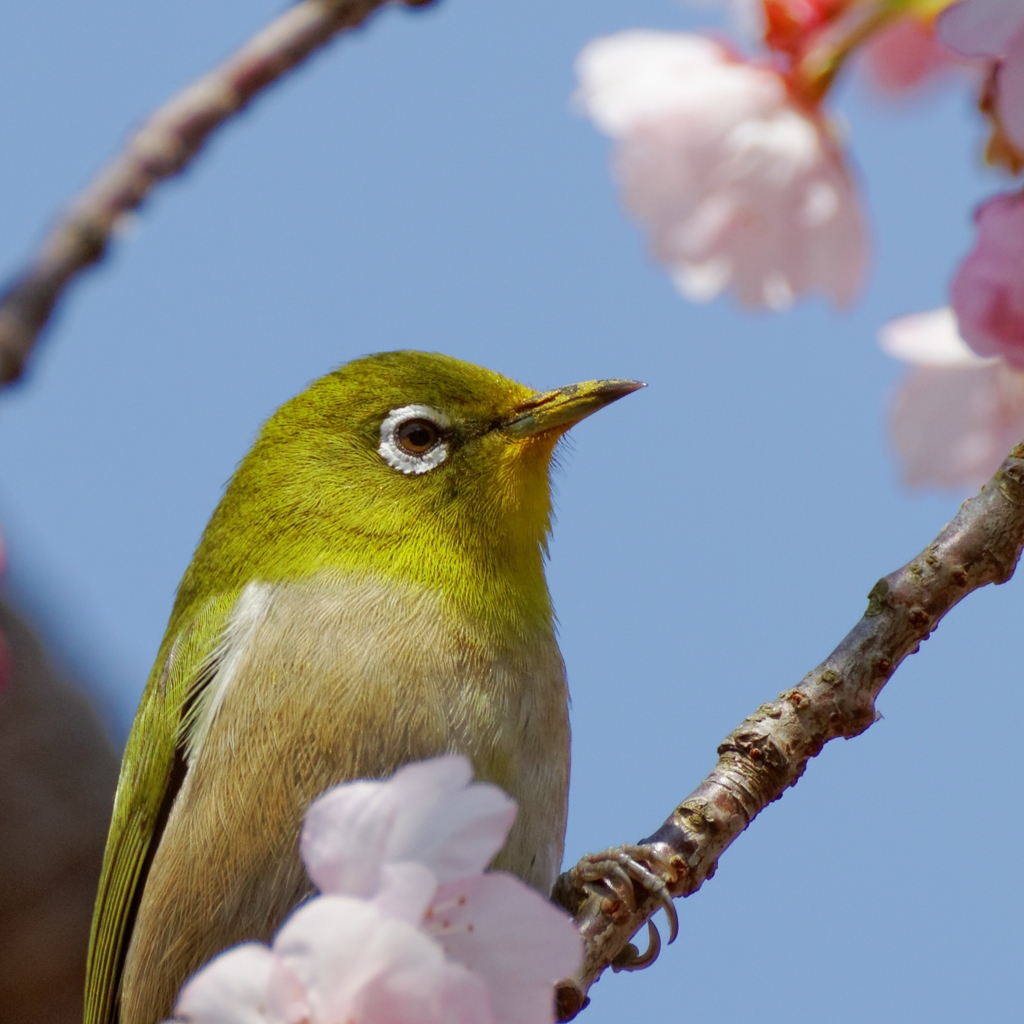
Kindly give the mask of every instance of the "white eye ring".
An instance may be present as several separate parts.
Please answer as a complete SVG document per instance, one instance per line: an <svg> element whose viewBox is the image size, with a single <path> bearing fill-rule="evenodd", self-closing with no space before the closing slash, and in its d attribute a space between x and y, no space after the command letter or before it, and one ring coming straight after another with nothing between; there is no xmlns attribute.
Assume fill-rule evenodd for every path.
<svg viewBox="0 0 1024 1024"><path fill-rule="evenodd" d="M428 472L444 461L447 455L447 444L442 440L421 454L414 454L405 450L398 441L398 433L404 424L415 419L426 419L435 424L440 432L452 425L450 419L439 411L427 406L415 404L391 410L381 424L379 454L391 467L407 475L418 475Z"/></svg>

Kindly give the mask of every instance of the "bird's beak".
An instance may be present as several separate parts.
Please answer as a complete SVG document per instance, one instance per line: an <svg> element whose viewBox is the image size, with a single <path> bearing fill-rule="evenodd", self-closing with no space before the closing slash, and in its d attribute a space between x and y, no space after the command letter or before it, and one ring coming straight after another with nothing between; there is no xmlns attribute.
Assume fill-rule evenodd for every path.
<svg viewBox="0 0 1024 1024"><path fill-rule="evenodd" d="M564 431L586 417L620 398L646 386L637 380L611 380L588 381L537 394L520 405L511 418L501 424L504 430L518 437L529 437L553 430Z"/></svg>

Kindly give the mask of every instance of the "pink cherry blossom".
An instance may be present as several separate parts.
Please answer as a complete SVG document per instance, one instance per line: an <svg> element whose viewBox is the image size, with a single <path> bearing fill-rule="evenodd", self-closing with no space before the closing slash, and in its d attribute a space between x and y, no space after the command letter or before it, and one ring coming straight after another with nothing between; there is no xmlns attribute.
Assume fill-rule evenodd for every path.
<svg viewBox="0 0 1024 1024"><path fill-rule="evenodd" d="M885 92L903 92L917 86L959 62L955 54L938 39L932 26L916 17L905 17L897 20L891 25L874 35L862 49L873 80Z"/></svg>
<svg viewBox="0 0 1024 1024"><path fill-rule="evenodd" d="M984 358L975 354L959 336L954 315L948 307L891 321L880 331L880 343L887 354L911 364L911 369L896 395L891 414L891 439L901 464L903 477L908 486L954 488L977 487L992 475L1013 446L1024 438L1024 374L1009 368L1001 358Z"/></svg>
<svg viewBox="0 0 1024 1024"><path fill-rule="evenodd" d="M496 1020L502 1024L523 1024L550 1019L552 1011L552 982L572 975L579 966L582 949L577 931L546 899L509 874L494 872L441 884L426 919L425 929L444 947L448 955L486 980Z"/></svg>
<svg viewBox="0 0 1024 1024"><path fill-rule="evenodd" d="M380 871L383 865L414 861L432 870L439 883L481 872L501 847L516 816L516 804L497 786L472 782L472 767L464 757L448 756L406 765L385 782L362 780L335 787L309 806L299 848L311 878L322 892L371 897L381 888Z"/></svg>
<svg viewBox="0 0 1024 1024"><path fill-rule="evenodd" d="M272 977L278 964L270 949L259 943L246 943L226 951L193 977L182 989L175 1011L177 1019L192 1021L196 1024L265 1024L283 1019L273 1008L271 995Z"/></svg>
<svg viewBox="0 0 1024 1024"><path fill-rule="evenodd" d="M183 987L175 1017L199 1024L482 1024L494 1024L486 982L462 964L447 959L443 947L418 928L386 914L371 903L350 897L322 896L300 907L283 926L271 949L254 942L234 948L211 962Z"/></svg>
<svg viewBox="0 0 1024 1024"><path fill-rule="evenodd" d="M448 756L407 766L384 782L362 780L335 787L311 805L302 832L301 851L309 872L324 892L299 907L282 926L269 949L256 943L234 948L207 964L182 990L175 1017L199 1024L553 1024L553 984L576 971L582 956L581 938L567 916L515 877L483 872L513 823L517 807L498 787L472 782L472 768L464 757Z"/></svg>
<svg viewBox="0 0 1024 1024"><path fill-rule="evenodd" d="M691 300L709 300L730 286L746 305L783 309L804 293L821 289L837 303L849 302L862 282L867 260L866 228L854 188L835 141L820 115L795 105L780 74L742 61L716 42L694 34L636 30L594 40L581 53L576 65L580 84L577 99L599 128L617 141L617 171L627 207L648 230L656 259L666 264L678 289Z"/></svg>
<svg viewBox="0 0 1024 1024"><path fill-rule="evenodd" d="M947 46L967 56L1002 60L996 81L996 103L1000 124L1014 146L1024 151L1024 4L1019 0L960 0L942 13L938 21L938 36Z"/></svg>
<svg viewBox="0 0 1024 1024"><path fill-rule="evenodd" d="M962 337L980 355L1002 355L1013 368L1024 369L1024 193L999 195L985 202L976 213L978 235L975 247L959 268L951 287L951 297Z"/></svg>
<svg viewBox="0 0 1024 1024"><path fill-rule="evenodd" d="M323 896L301 907L285 924L274 942L274 952L301 986L310 1021L326 1024L490 1024L495 1021L485 980L462 963L446 958L444 947L419 928L385 913L370 903L349 897ZM299 1005L285 986L280 999L284 1005ZM549 982L548 1000L553 1001Z"/></svg>
<svg viewBox="0 0 1024 1024"><path fill-rule="evenodd" d="M1024 25L1024 7L1019 0L960 0L943 11L939 18L938 29L940 37L946 45L967 56L1000 56L1004 55L1014 36Z"/></svg>

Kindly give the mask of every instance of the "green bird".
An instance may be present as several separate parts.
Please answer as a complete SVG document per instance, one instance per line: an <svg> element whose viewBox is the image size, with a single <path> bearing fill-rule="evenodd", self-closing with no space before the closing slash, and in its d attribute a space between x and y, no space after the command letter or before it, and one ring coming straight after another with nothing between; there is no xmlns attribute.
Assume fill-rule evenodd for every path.
<svg viewBox="0 0 1024 1024"><path fill-rule="evenodd" d="M181 984L208 959L241 940L269 940L284 918L312 890L297 851L305 808L327 787L356 777L386 777L404 763L456 750L471 758L477 778L498 784L519 802L519 817L495 863L548 894L558 873L563 849L569 775L568 694L543 567L551 513L549 469L556 442L573 423L643 385L626 379L589 382L540 393L488 370L438 354L399 351L356 360L317 381L273 414L233 476L186 570L124 754L92 926L86 987L86 1024L153 1024L170 1016Z"/></svg>

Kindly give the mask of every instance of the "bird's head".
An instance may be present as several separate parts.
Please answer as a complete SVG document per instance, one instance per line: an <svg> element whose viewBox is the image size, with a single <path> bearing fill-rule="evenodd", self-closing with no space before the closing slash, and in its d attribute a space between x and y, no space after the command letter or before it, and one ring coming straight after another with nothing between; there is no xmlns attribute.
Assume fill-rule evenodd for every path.
<svg viewBox="0 0 1024 1024"><path fill-rule="evenodd" d="M483 368L439 354L399 350L355 360L320 379L272 415L230 485L205 534L196 561L225 585L237 586L255 578L272 580L303 578L322 568L361 572L436 587L451 595L485 592L491 584L541 588L546 603L541 560L550 523L549 466L556 443L574 423L643 385L629 380L592 381L541 393Z"/></svg>

